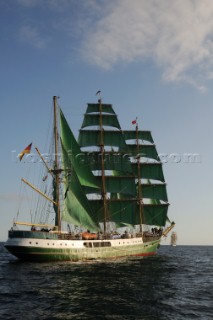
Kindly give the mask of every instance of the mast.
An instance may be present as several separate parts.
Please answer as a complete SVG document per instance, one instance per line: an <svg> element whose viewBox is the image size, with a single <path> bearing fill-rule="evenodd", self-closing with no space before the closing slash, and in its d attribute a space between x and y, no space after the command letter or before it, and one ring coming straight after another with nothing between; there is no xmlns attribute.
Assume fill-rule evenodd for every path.
<svg viewBox="0 0 213 320"><path fill-rule="evenodd" d="M60 206L60 194L59 192L60 176L59 162L58 155L59 150L58 137L58 128L57 109L57 97L55 96L53 97L54 113L54 133L55 151L55 166L54 170L55 176L55 185L56 199L57 207L56 205L57 210L56 219L56 224L58 227L58 231L61 231L61 227Z"/></svg>
<svg viewBox="0 0 213 320"><path fill-rule="evenodd" d="M106 234L107 228L107 220L108 216L107 207L107 199L106 188L105 177L104 158L104 136L103 129L102 110L102 103L101 96L98 101L99 103L100 122L100 145L101 161L101 165L102 183L102 188L101 193L102 193L104 212L104 235ZM98 92L99 94L101 93L99 92Z"/></svg>
<svg viewBox="0 0 213 320"><path fill-rule="evenodd" d="M136 120L136 135L137 153L137 160L138 178L138 200L139 206L140 224L140 230L141 236L143 231L142 228L142 215L143 211L142 200L142 192L141 175L141 171L140 169L141 165L139 153L140 152L139 145L139 141L138 126L137 117Z"/></svg>

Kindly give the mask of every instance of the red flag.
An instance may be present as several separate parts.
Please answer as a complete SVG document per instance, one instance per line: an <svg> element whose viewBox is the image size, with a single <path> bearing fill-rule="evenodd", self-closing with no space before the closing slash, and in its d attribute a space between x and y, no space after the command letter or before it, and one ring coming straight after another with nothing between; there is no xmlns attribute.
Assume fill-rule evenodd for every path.
<svg viewBox="0 0 213 320"><path fill-rule="evenodd" d="M132 123L133 125L137 123L137 120L133 120Z"/></svg>
<svg viewBox="0 0 213 320"><path fill-rule="evenodd" d="M20 161L21 161L24 155L28 153L29 154L31 150L32 143L30 144L20 153L18 157L19 157Z"/></svg>

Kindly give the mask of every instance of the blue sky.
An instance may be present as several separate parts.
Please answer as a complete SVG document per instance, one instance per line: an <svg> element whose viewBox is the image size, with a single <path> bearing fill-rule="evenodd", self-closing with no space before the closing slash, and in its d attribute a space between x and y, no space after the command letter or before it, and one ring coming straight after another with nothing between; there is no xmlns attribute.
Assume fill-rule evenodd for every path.
<svg viewBox="0 0 213 320"><path fill-rule="evenodd" d="M0 220L0 240L4 241L7 237L7 230L11 227L18 205L17 195L20 185L19 179L24 173L24 165L14 160L14 154L18 153L32 141L43 149L53 95L60 96L60 103L76 136L81 123L87 102L96 102L95 92L102 90L103 103L112 103L123 128L132 129L131 122L137 115L140 129L151 130L159 152L164 155L164 172L167 183L170 206L169 217L177 223L178 244L190 244L213 245L212 187L213 175L213 149L212 145L213 127L213 2L209 0L198 1L192 0L86 0L0 0L0 38L1 44L0 63L1 115L0 119L1 147ZM190 162L187 155L191 155Z"/></svg>

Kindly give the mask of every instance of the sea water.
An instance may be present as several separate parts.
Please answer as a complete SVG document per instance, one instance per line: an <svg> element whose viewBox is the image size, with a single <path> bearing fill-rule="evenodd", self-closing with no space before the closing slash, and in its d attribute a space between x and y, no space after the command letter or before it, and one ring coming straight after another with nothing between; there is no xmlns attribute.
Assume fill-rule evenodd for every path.
<svg viewBox="0 0 213 320"><path fill-rule="evenodd" d="M47 263L33 263L21 262L7 253L1 243L0 250L0 319L41 319L105 319L120 320L126 319L155 320L198 319L208 320L213 319L213 246L180 246L174 247L162 246L155 257L123 259L114 261Z"/></svg>

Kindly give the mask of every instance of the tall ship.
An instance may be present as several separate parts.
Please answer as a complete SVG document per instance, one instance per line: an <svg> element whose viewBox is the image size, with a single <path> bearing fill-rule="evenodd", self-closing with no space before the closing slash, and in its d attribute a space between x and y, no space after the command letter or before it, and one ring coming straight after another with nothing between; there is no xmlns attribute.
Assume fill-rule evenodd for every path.
<svg viewBox="0 0 213 320"><path fill-rule="evenodd" d="M177 233L173 231L171 234L171 243L170 241L171 246L176 246L177 244Z"/></svg>
<svg viewBox="0 0 213 320"><path fill-rule="evenodd" d="M40 179L42 185L41 189L24 178L21 182L39 196L38 204L34 208L34 212L29 211L29 222L19 221L19 211L8 234L8 239L5 244L8 251L21 260L32 261L77 261L113 259L123 257L146 256L154 255L159 247L161 239L166 236L175 224L169 220L167 213L169 206L165 180L160 159L150 131L139 130L137 118L132 122L133 130L126 130L122 129L112 105L103 103L99 90L97 103L88 103L77 141L59 105L57 96L53 96L53 147L51 160L43 155L37 147L35 149L42 164L43 175L37 175ZM31 152L31 143L19 156L20 160ZM46 183L50 189L48 193Z"/></svg>

